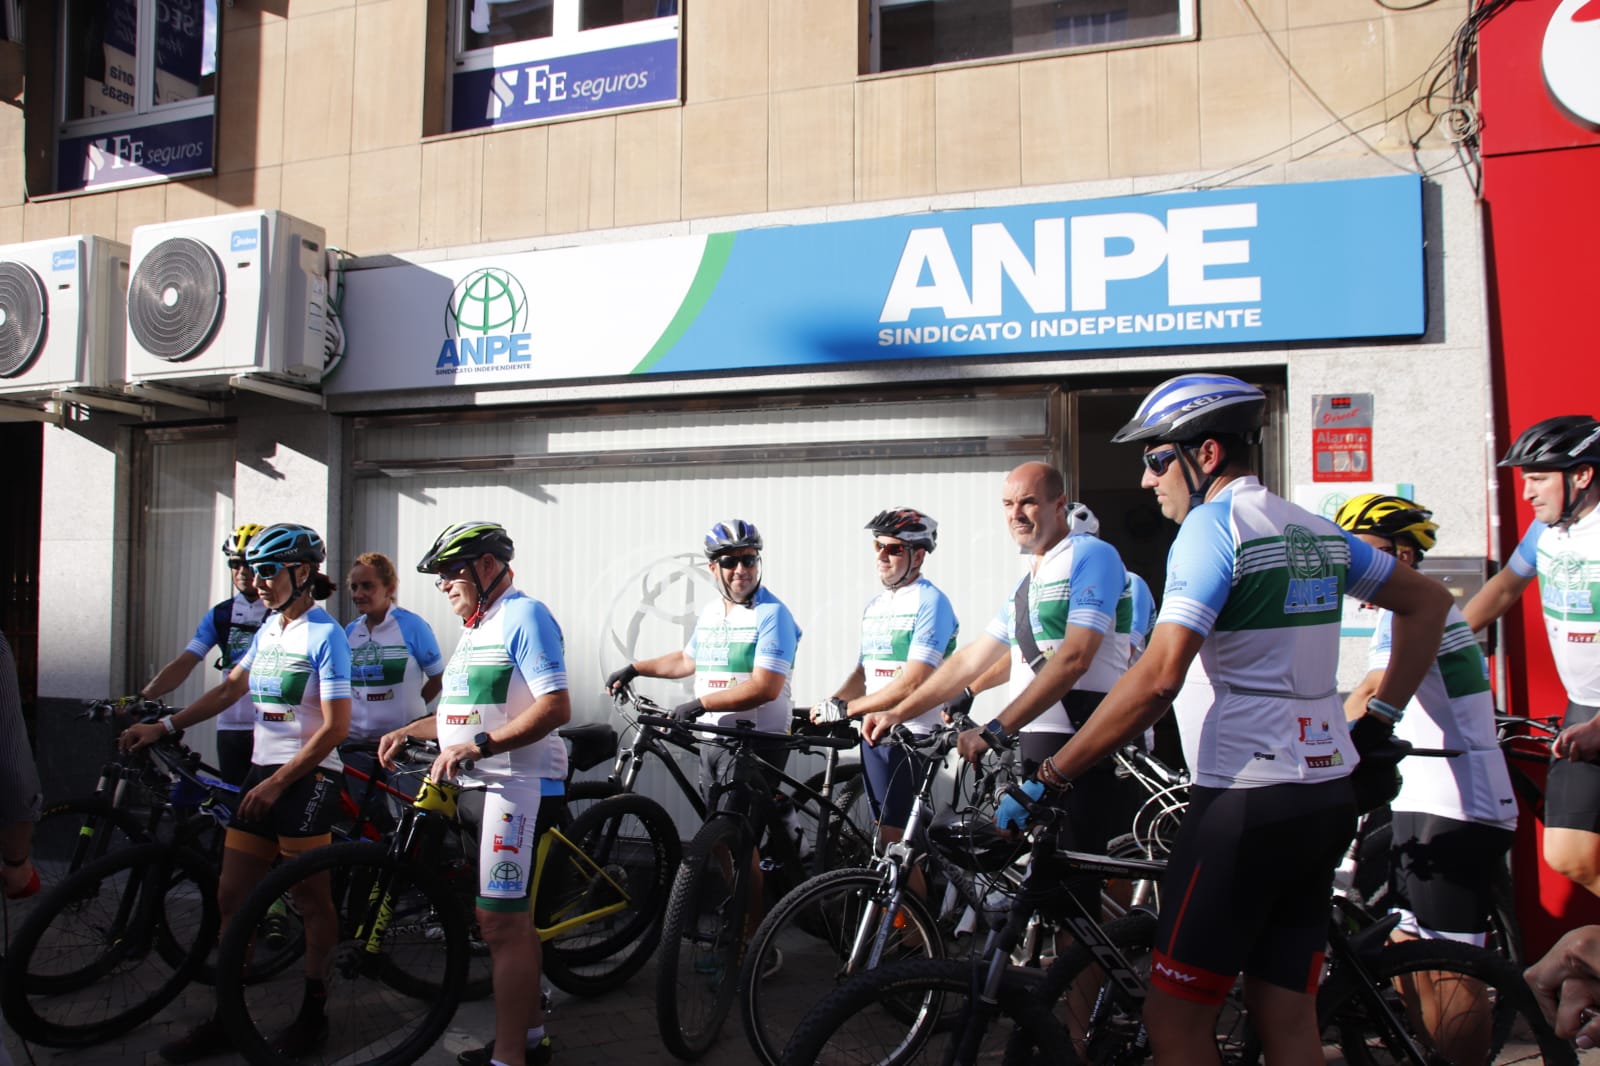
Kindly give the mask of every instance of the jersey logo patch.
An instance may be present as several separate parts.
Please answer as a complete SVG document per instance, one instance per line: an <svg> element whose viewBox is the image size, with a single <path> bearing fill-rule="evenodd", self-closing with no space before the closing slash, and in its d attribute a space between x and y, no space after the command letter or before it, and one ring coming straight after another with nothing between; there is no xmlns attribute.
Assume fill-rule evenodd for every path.
<svg viewBox="0 0 1600 1066"><path fill-rule="evenodd" d="M1316 535L1306 528L1292 524L1284 527L1284 545L1289 571L1288 585L1282 608L1285 614L1339 612L1341 593L1339 576L1327 552Z"/></svg>

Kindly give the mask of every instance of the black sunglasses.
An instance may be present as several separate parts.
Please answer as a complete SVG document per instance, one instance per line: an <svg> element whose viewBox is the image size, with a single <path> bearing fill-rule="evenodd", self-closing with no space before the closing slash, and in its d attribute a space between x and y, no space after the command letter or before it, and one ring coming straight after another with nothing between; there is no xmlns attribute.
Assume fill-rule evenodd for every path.
<svg viewBox="0 0 1600 1066"><path fill-rule="evenodd" d="M1157 477L1164 475L1172 463L1178 458L1179 449L1175 447L1162 450L1143 453L1142 460L1146 468Z"/></svg>
<svg viewBox="0 0 1600 1066"><path fill-rule="evenodd" d="M714 561L723 571L731 571L740 566L753 570L759 566L761 557L757 554L750 555L724 555L717 557Z"/></svg>
<svg viewBox="0 0 1600 1066"><path fill-rule="evenodd" d="M228 558L227 565L230 570L237 571L242 569L249 570L250 568L243 559L235 558Z"/></svg>

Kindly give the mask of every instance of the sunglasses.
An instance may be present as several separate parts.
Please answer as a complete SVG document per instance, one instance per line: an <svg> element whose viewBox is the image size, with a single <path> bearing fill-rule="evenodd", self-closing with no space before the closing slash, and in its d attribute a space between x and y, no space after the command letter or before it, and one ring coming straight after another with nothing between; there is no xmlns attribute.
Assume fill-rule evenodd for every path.
<svg viewBox="0 0 1600 1066"><path fill-rule="evenodd" d="M228 569L235 571L252 569L242 559L234 558L230 558L227 562Z"/></svg>
<svg viewBox="0 0 1600 1066"><path fill-rule="evenodd" d="M750 555L724 555L716 558L715 562L723 571L731 571L738 567L742 566L747 569L754 570L759 566L761 557L757 554Z"/></svg>
<svg viewBox="0 0 1600 1066"><path fill-rule="evenodd" d="M442 590L449 584L455 581L463 580L472 569L472 564L468 563L456 567L452 569L440 572L435 581L436 587Z"/></svg>
<svg viewBox="0 0 1600 1066"><path fill-rule="evenodd" d="M874 542L872 546L875 555L887 555L891 557L898 557L904 555L908 551L908 547L904 544L886 544Z"/></svg>
<svg viewBox="0 0 1600 1066"><path fill-rule="evenodd" d="M251 568L257 577L266 580L272 579L281 571L293 564L267 561L254 564Z"/></svg>
<svg viewBox="0 0 1600 1066"><path fill-rule="evenodd" d="M1179 452L1177 448L1169 448L1159 451L1149 452L1142 454L1142 460L1147 470L1158 477L1164 475L1172 463L1178 458Z"/></svg>

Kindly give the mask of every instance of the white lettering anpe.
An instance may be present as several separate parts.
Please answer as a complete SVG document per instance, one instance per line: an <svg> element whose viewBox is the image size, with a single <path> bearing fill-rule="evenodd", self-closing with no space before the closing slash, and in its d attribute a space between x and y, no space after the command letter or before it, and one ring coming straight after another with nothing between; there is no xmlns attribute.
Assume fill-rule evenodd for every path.
<svg viewBox="0 0 1600 1066"><path fill-rule="evenodd" d="M1169 304L1176 306L1244 302L1258 302L1260 298L1260 276L1206 278L1205 267L1213 265L1245 264L1249 262L1250 246L1248 239L1206 242L1206 230L1254 228L1257 222L1257 209L1254 203L1171 210L1167 214Z"/></svg>
<svg viewBox="0 0 1600 1066"><path fill-rule="evenodd" d="M1159 219L1140 213L1081 216L1072 220L1072 306L1075 311L1102 310L1107 306L1107 282L1143 277L1156 271L1166 259L1166 232ZM1113 254L1108 249L1113 239L1131 240L1132 248L1125 253Z"/></svg>

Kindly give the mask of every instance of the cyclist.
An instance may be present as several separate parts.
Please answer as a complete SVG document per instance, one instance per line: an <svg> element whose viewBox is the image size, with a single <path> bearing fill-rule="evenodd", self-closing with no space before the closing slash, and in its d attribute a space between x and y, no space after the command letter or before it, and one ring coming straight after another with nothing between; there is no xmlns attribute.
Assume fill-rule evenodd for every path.
<svg viewBox="0 0 1600 1066"><path fill-rule="evenodd" d="M226 834L217 894L223 927L280 854L288 859L328 843L343 769L336 748L348 732L350 713L350 650L342 627L315 602L330 595L336 586L319 568L327 555L323 540L313 528L288 522L267 527L253 537L245 554L265 603L273 612L256 632L253 643L223 681L188 706L155 722L130 726L119 741L123 750L133 750L222 713L248 691L256 709L253 763L243 783L241 801ZM336 935L336 918L326 881L309 881L297 889L293 900L304 925L306 978L304 998L297 1018L273 1042L279 1053L294 1058L314 1051L327 1036L325 972ZM215 1016L159 1049L166 1061L181 1063L230 1051L233 1046L219 1018Z"/></svg>
<svg viewBox="0 0 1600 1066"><path fill-rule="evenodd" d="M958 740L961 755L975 762L989 749L1019 747L1027 774L1087 719L1128 663L1130 610L1118 630L1119 603L1126 587L1126 572L1115 548L1091 535L1069 535L1068 505L1061 473L1045 463L1029 462L1014 468L1003 485L1002 502L1013 539L1029 558L1029 569L983 634L951 655L933 674L893 708L865 716L862 736L873 744L891 728L949 700L1009 657L1009 704L983 728L966 731ZM1106 762L1067 803L1074 848L1101 850L1115 832L1115 776Z"/></svg>
<svg viewBox="0 0 1600 1066"><path fill-rule="evenodd" d="M19 900L36 894L41 888L39 875L31 860L33 828L42 813L42 794L39 777L28 739L22 708L14 655L4 633L0 631L0 766L4 771L0 776L0 857L3 861L0 882L5 900Z"/></svg>
<svg viewBox="0 0 1600 1066"><path fill-rule="evenodd" d="M1418 747L1460 750L1458 757L1409 760L1400 791L1390 803L1393 816L1389 877L1391 910L1402 915L1395 939L1433 938L1485 945L1492 910L1491 887L1513 841L1517 815L1509 773L1497 741L1487 663L1462 613L1452 604L1439 652L1394 733ZM1402 497L1365 493L1346 502L1336 516L1336 524L1413 569L1436 542L1437 527L1428 511ZM1415 994L1427 997L1432 1009L1426 1011L1442 1047L1454 1047L1453 1062L1484 1058L1487 1035L1472 1018L1488 1024L1487 1003L1481 984L1466 995L1435 996L1429 974L1419 974ZM1367 675L1346 701L1346 715L1358 719L1382 680L1391 653L1391 614L1379 611Z"/></svg>
<svg viewBox="0 0 1600 1066"><path fill-rule="evenodd" d="M1508 612L1535 577L1539 578L1544 620L1556 668L1569 700L1561 731L1553 746L1545 800L1544 859L1552 869L1600 896L1600 763L1600 722L1595 721L1600 705L1600 521L1600 422L1586 415L1564 415L1537 422L1519 436L1498 465L1522 470L1523 498L1532 505L1534 519L1505 568L1498 573L1464 607L1465 617L1476 633Z"/></svg>
<svg viewBox="0 0 1600 1066"><path fill-rule="evenodd" d="M549 1062L553 1054L540 1001L542 957L528 897L538 837L560 811L562 800L544 803L544 796L562 797L567 766L566 748L555 732L571 718L562 631L546 605L514 587L514 545L503 525L478 521L447 526L417 565L418 572L432 574L463 626L459 642L443 674L442 692L435 714L395 729L380 741L379 758L387 768L406 737L437 738L441 749L429 773L436 780L460 779L486 785L475 917L491 953L495 1006L495 1040L457 1056L465 1066L499 1063L508 1066Z"/></svg>
<svg viewBox="0 0 1600 1066"><path fill-rule="evenodd" d="M924 561L937 545L937 521L914 508L900 507L881 511L863 527L871 532L878 578L883 587L863 610L860 656L853 670L832 696L818 703L809 716L818 724L836 722L892 707L924 681L955 649L958 620L947 596L921 574ZM923 769L922 757L899 746L862 744L861 751L869 798L879 826L879 839L886 842L900 839ZM937 705L906 723L916 733L929 733L937 724L944 705Z"/></svg>
<svg viewBox="0 0 1600 1066"><path fill-rule="evenodd" d="M384 735L428 714L427 705L440 693L444 661L432 628L419 616L395 604L398 580L393 562L381 552L367 552L358 556L347 575L347 585L353 606L362 614L345 627L351 650L353 700L350 733L340 752L345 765L370 773L376 763L374 747Z"/></svg>
<svg viewBox="0 0 1600 1066"><path fill-rule="evenodd" d="M1263 423L1267 398L1261 390L1229 375L1197 373L1171 378L1155 388L1113 440L1144 445L1142 486L1153 489L1162 514L1181 525L1169 556L1165 598L1148 647L1061 751L1043 762L1034 789L1061 789L1173 707L1195 786L1163 881L1176 905L1162 909L1145 1018L1158 1062L1216 1062L1213 1027L1220 1005L1242 971L1247 1001L1268 1062L1322 1062L1314 999L1326 937L1327 905L1335 866L1353 833L1357 808L1348 776L1358 759L1357 738L1345 729L1335 682L1343 592L1394 610L1391 664L1368 707L1376 728L1396 718L1431 665L1451 597L1443 587L1266 490L1252 471L1249 451Z"/></svg>
<svg viewBox="0 0 1600 1066"><path fill-rule="evenodd" d="M264 529L261 525L248 523L238 526L222 543L235 591L231 597L213 606L201 619L188 645L139 691L142 698L158 700L180 686L214 646L219 650L216 666L226 675L250 647L255 633L267 617L268 609L256 586L254 575L244 559L250 540ZM251 765L255 715L254 705L247 692L217 718L216 741L218 768L223 779L233 785L241 785Z"/></svg>

